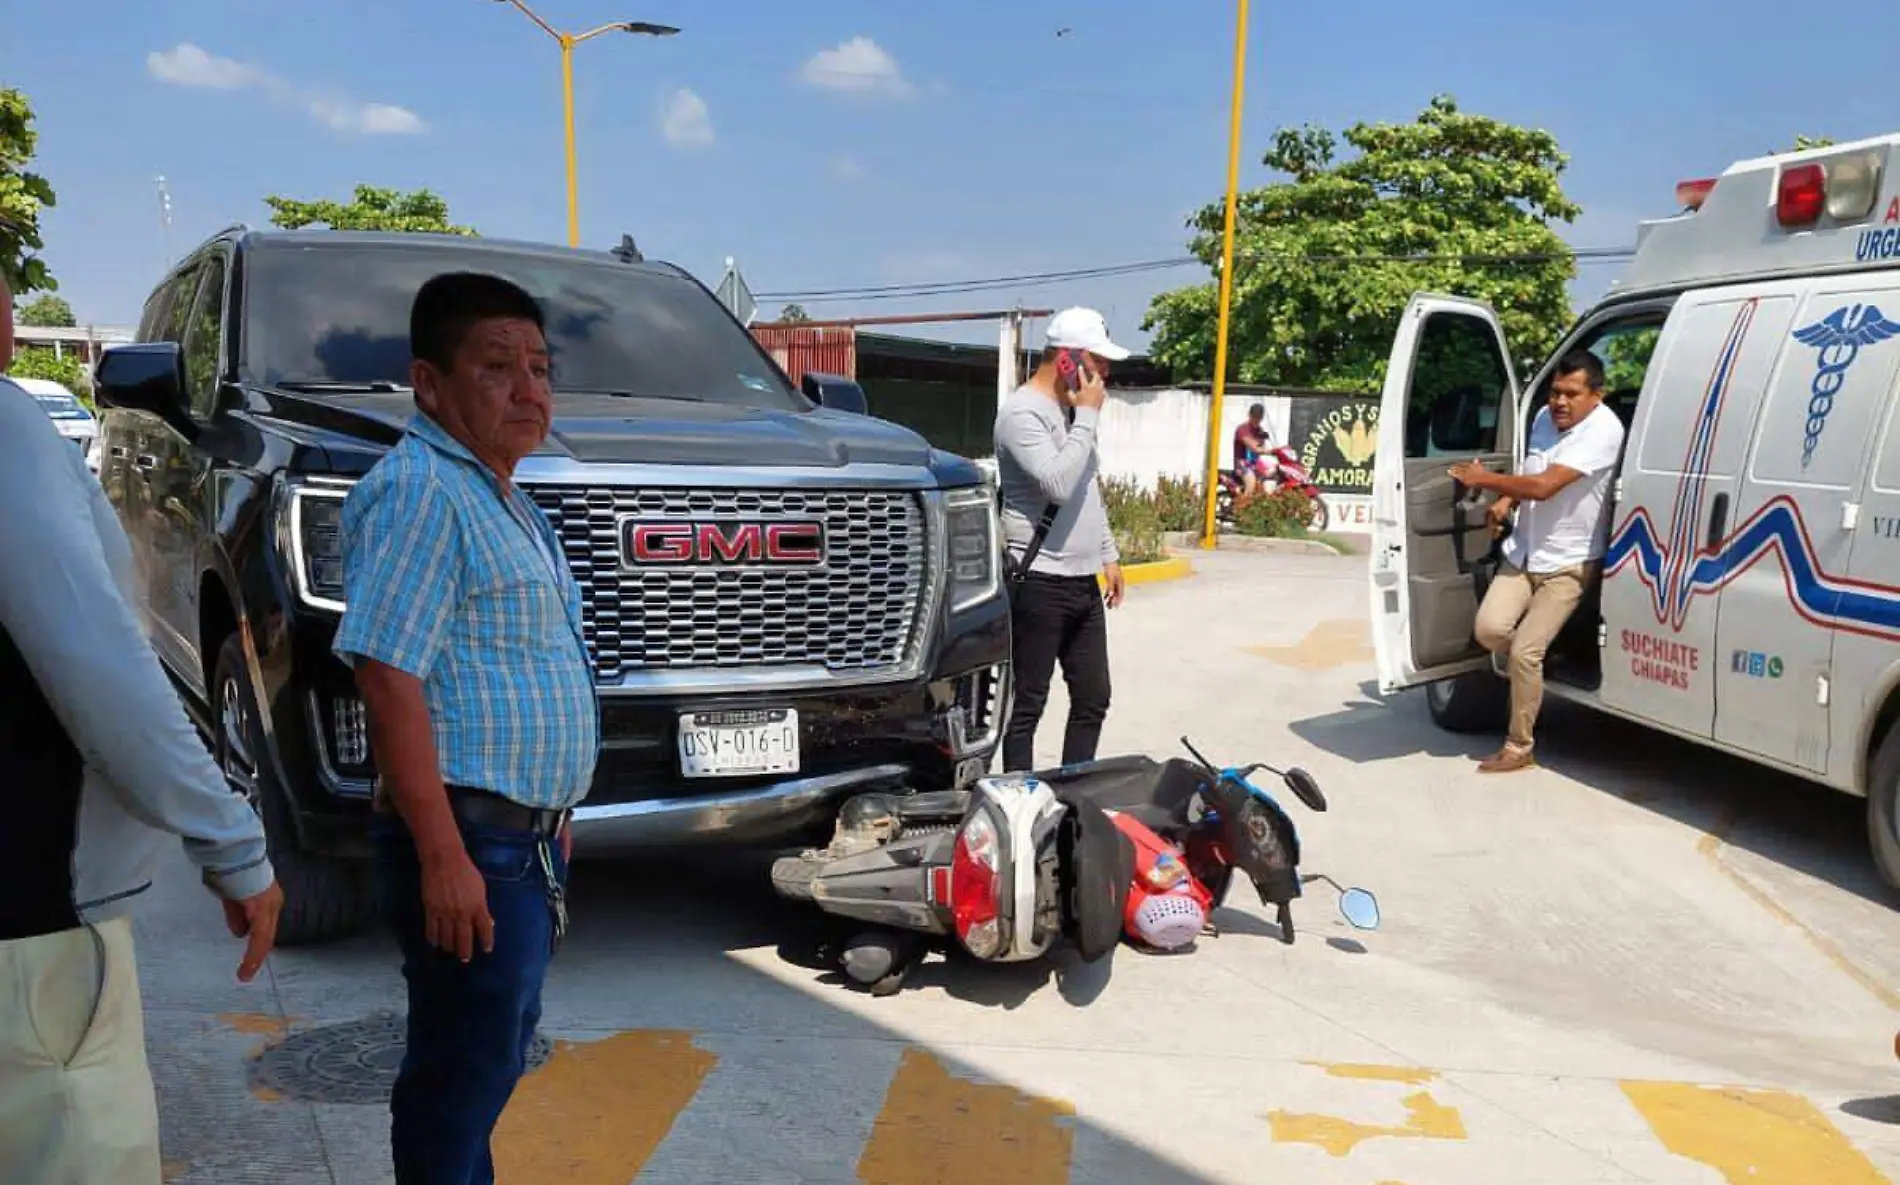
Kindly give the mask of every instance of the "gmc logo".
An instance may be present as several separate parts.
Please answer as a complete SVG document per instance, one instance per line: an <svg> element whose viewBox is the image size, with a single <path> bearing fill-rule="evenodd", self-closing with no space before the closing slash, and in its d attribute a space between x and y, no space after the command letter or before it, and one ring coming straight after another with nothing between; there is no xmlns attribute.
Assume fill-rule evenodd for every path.
<svg viewBox="0 0 1900 1185"><path fill-rule="evenodd" d="M815 522L699 522L627 520L622 526L623 561L629 565L656 566L699 564L808 566L822 563L824 558L824 534L822 524Z"/></svg>

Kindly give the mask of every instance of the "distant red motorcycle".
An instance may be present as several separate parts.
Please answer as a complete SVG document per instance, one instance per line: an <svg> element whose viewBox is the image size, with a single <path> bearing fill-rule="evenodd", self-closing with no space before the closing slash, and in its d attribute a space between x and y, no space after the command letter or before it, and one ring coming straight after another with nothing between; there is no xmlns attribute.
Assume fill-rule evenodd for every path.
<svg viewBox="0 0 1900 1185"><path fill-rule="evenodd" d="M1297 489L1312 500L1313 516L1308 525L1312 532L1324 532L1330 524L1330 510L1321 493L1293 449L1283 445L1268 450L1264 455L1277 463L1277 473L1261 476L1260 491L1264 494L1286 489ZM1216 516L1219 521L1233 523L1236 503L1242 496L1242 484L1230 469L1220 472L1220 485L1216 501Z"/></svg>

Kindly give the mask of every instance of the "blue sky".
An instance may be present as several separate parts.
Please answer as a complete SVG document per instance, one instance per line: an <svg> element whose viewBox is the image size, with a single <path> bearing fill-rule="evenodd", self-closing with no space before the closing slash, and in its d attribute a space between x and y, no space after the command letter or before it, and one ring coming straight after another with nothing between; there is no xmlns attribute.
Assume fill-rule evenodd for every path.
<svg viewBox="0 0 1900 1185"><path fill-rule="evenodd" d="M669 40L606 36L576 50L583 242L606 247L630 231L649 255L676 261L713 286L730 254L758 292L959 279L1101 265L1181 254L1184 216L1223 188L1233 23L1232 3L960 0L951 4L657 0L539 0L542 16L574 31L617 18L662 21L685 30ZM46 257L82 320L131 322L164 259L153 177L164 174L172 194L174 252L235 221L266 224L265 194L342 198L356 182L440 191L456 217L490 235L563 242L565 219L558 48L508 5L487 0L181 0L138 3L10 4L0 48L0 80L26 91L38 112L39 160L61 200L45 217ZM1900 129L1900 45L1865 8L1825 21L1767 0L1599 0L1585 8L1488 0L1253 6L1243 183L1266 180L1258 156L1277 125L1409 119L1437 92L1452 92L1464 108L1552 130L1573 159L1565 184L1587 213L1567 237L1582 246L1629 243L1638 218L1670 214L1674 184L1814 133L1844 139ZM989 293L903 301L805 302L817 316L1093 303L1137 346L1140 317L1154 292L1201 278L1187 270ZM1615 278L1614 266L1586 266L1576 294L1587 301ZM927 326L927 336L989 339L992 329Z"/></svg>

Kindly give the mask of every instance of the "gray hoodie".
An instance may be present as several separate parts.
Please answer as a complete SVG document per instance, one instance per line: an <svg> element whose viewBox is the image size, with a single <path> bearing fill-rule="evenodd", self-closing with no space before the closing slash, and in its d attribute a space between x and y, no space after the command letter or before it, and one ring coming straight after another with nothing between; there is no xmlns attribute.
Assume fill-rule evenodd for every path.
<svg viewBox="0 0 1900 1185"><path fill-rule="evenodd" d="M231 791L188 719L133 613L135 565L127 539L99 483L34 400L12 383L0 380L0 684L0 772L0 784L12 798L0 845L0 921L18 937L55 928L59 921L96 922L126 914L152 883L154 866L168 837L177 836L211 888L226 899L249 898L274 880L260 820L248 804Z"/></svg>
<svg viewBox="0 0 1900 1185"><path fill-rule="evenodd" d="M1054 576L1091 577L1120 560L1100 489L1096 438L1099 410L1080 407L1069 424L1062 405L1027 383L1002 402L994 431L1004 532L1009 553L1019 560L1050 503L1061 506L1030 571Z"/></svg>

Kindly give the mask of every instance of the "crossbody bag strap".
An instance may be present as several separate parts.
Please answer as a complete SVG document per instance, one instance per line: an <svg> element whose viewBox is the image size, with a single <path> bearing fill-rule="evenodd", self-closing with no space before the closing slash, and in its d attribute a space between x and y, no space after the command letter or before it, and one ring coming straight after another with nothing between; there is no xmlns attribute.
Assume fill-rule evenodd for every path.
<svg viewBox="0 0 1900 1185"><path fill-rule="evenodd" d="M1036 526L1017 565L1017 578L1020 579L1028 574L1033 563L1039 554L1061 508L1059 503L1050 502L1046 508Z"/></svg>

